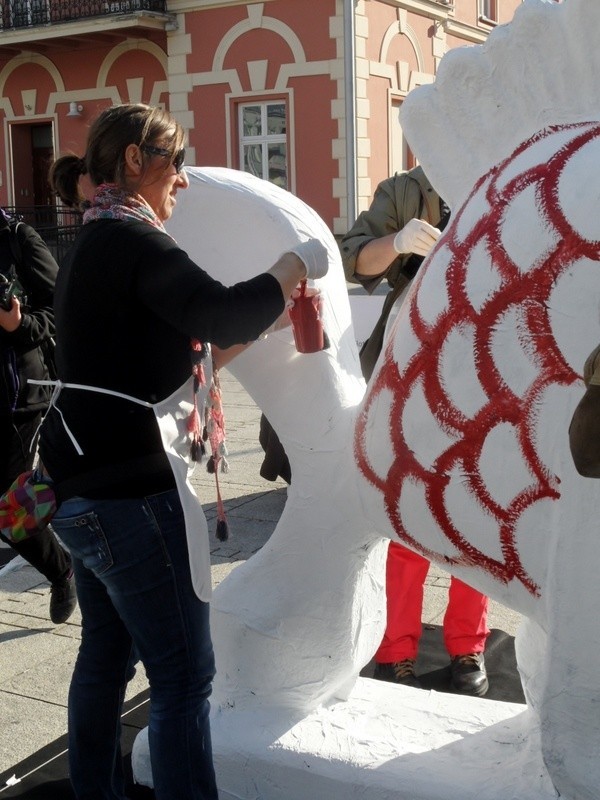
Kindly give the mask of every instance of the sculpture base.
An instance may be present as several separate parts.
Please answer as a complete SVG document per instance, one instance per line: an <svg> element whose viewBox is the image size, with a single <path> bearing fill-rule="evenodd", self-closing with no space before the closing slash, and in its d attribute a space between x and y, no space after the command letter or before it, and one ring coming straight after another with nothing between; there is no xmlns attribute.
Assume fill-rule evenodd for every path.
<svg viewBox="0 0 600 800"><path fill-rule="evenodd" d="M527 706L420 690L359 678L347 699L320 708L301 720L294 720L292 713L279 710L213 710L212 723L213 747L221 800L344 800L359 798L374 800L552 800L558 798L541 760L539 736ZM136 781L147 785L147 745L139 736L134 748L133 765Z"/></svg>

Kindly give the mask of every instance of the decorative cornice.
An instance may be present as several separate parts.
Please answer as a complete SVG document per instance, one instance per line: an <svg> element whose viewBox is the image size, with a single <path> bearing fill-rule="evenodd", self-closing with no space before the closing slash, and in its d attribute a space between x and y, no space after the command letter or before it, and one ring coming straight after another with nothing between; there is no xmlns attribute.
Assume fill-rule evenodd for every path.
<svg viewBox="0 0 600 800"><path fill-rule="evenodd" d="M395 7L407 10L437 21L445 21L454 10L454 3L447 3L442 0L385 0L386 3Z"/></svg>
<svg viewBox="0 0 600 800"><path fill-rule="evenodd" d="M237 6L246 6L261 3L273 2L273 0L169 0L169 11L173 13L180 13L193 11L226 8Z"/></svg>
<svg viewBox="0 0 600 800"><path fill-rule="evenodd" d="M175 14L171 13L165 14L147 11L135 11L127 14L118 14L61 23L59 22L3 31L0 38L0 48L23 44L49 40L54 38L75 37L98 34L120 32L138 29L171 31L177 29L177 22Z"/></svg>
<svg viewBox="0 0 600 800"><path fill-rule="evenodd" d="M460 38L473 43L480 44L487 40L490 30L486 30L449 18L447 18L443 24L447 34L455 35Z"/></svg>
<svg viewBox="0 0 600 800"><path fill-rule="evenodd" d="M442 0L385 0L388 4L426 17L442 24L446 33L451 34L472 43L484 43L495 24L493 21L480 17L479 21L484 27L478 27L456 20L454 16L454 2Z"/></svg>

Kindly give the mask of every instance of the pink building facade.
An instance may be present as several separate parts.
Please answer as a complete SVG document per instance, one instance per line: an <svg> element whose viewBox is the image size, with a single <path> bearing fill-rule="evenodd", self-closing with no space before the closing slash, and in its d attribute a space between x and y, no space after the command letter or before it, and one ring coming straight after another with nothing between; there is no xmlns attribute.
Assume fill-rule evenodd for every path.
<svg viewBox="0 0 600 800"><path fill-rule="evenodd" d="M3 5L0 36L0 204L19 208L55 206L46 181L48 165L58 155L70 151L82 155L89 123L106 106L127 101L166 105L189 132L188 164L225 166L250 171L290 190L316 209L335 234L343 235L359 211L368 206L377 183L392 172L412 166L413 158L398 121L398 108L413 87L433 80L442 55L453 47L483 43L495 25L509 22L520 0L267 0L260 2L220 0L7 0Z"/></svg>

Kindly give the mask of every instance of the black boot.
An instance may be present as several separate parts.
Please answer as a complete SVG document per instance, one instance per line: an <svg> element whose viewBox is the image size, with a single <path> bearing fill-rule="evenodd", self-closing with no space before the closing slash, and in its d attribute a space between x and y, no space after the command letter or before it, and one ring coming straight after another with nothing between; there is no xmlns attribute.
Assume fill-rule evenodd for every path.
<svg viewBox="0 0 600 800"><path fill-rule="evenodd" d="M68 575L60 581L56 582L51 585L51 594L49 611L51 620L55 624L60 624L66 622L75 610L77 603L74 575L71 569Z"/></svg>
<svg viewBox="0 0 600 800"><path fill-rule="evenodd" d="M489 686L483 653L471 653L469 654L459 655L452 658L450 667L451 673L451 688L453 692L480 697L484 696L487 693Z"/></svg>

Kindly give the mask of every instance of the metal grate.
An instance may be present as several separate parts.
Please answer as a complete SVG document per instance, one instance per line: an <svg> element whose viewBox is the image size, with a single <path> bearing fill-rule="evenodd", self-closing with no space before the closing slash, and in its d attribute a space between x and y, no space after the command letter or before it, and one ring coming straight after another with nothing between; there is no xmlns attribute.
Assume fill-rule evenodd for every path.
<svg viewBox="0 0 600 800"><path fill-rule="evenodd" d="M85 19L125 14L129 14L136 11L146 11L163 14L167 13L166 0L6 0L0 6L0 27L5 30L24 28Z"/></svg>
<svg viewBox="0 0 600 800"><path fill-rule="evenodd" d="M59 265L73 241L82 223L80 213L70 208L49 206L34 206L24 207L6 206L5 209L8 214L16 216L35 228L47 245Z"/></svg>

